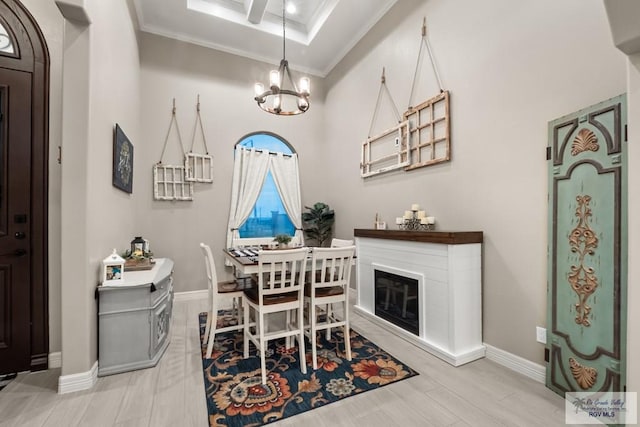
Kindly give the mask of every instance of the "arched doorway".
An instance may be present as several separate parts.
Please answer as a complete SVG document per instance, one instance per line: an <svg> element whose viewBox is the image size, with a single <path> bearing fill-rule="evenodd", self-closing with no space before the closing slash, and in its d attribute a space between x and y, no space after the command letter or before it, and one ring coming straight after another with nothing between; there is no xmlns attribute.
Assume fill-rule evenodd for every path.
<svg viewBox="0 0 640 427"><path fill-rule="evenodd" d="M47 257L48 133L49 56L44 38L35 20L18 0L0 0L0 374L30 370L48 369L48 294Z"/></svg>

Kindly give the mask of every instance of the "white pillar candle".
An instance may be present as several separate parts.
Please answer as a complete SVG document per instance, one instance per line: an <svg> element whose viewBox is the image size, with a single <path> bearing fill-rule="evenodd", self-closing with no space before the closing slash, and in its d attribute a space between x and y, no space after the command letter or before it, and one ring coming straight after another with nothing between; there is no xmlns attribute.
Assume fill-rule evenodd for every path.
<svg viewBox="0 0 640 427"><path fill-rule="evenodd" d="M427 218L427 223L430 224L435 224L435 217L427 217L426 220Z"/></svg>
<svg viewBox="0 0 640 427"><path fill-rule="evenodd" d="M417 212L417 218L421 219L426 217L426 212L423 210L421 210Z"/></svg>
<svg viewBox="0 0 640 427"><path fill-rule="evenodd" d="M428 218L424 217L421 217L420 219L420 223L423 224L428 224Z"/></svg>
<svg viewBox="0 0 640 427"><path fill-rule="evenodd" d="M404 216L405 219L410 219L414 216L413 215L412 211L405 211Z"/></svg>
<svg viewBox="0 0 640 427"><path fill-rule="evenodd" d="M412 204L411 206L411 210L414 211L418 211L419 209L419 205L417 204Z"/></svg>
<svg viewBox="0 0 640 427"><path fill-rule="evenodd" d="M396 217L396 224L399 225L400 225L404 223L404 218L402 217Z"/></svg>

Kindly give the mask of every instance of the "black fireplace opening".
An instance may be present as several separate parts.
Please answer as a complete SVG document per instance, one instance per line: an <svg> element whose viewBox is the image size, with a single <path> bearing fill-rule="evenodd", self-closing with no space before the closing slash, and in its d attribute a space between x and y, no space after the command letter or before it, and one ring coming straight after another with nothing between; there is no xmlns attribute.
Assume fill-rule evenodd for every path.
<svg viewBox="0 0 640 427"><path fill-rule="evenodd" d="M384 319L416 335L419 335L418 302L418 280L379 270L374 270L375 294L375 315Z"/></svg>

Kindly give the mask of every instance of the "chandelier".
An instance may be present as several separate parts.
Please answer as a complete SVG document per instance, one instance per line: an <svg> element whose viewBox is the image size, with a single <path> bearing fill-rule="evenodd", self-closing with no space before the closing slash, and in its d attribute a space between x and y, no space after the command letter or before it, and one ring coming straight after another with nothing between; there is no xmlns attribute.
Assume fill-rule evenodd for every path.
<svg viewBox="0 0 640 427"><path fill-rule="evenodd" d="M255 83L255 95L254 99L262 110L277 115L297 115L306 112L309 107L310 85L309 78L303 76L300 80L299 89L291 75L286 57L285 1L283 0L282 24L283 30L283 56L278 69L270 71L269 86L269 90L265 91L262 83ZM285 88L285 84L287 79L289 89Z"/></svg>

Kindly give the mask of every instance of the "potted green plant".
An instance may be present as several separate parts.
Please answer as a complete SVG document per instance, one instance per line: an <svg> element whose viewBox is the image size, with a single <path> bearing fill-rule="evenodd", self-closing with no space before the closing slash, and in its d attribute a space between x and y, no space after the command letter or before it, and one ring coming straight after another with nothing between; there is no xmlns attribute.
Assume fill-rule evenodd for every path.
<svg viewBox="0 0 640 427"><path fill-rule="evenodd" d="M318 202L311 207L305 206L308 211L302 213L303 228L306 238L310 239L316 242L318 246L322 247L331 238L333 230L332 229L335 219L335 213L326 203Z"/></svg>
<svg viewBox="0 0 640 427"><path fill-rule="evenodd" d="M286 234L279 234L274 237L274 241L278 243L279 247L283 248L288 246L287 245L291 242L292 238L292 237Z"/></svg>

